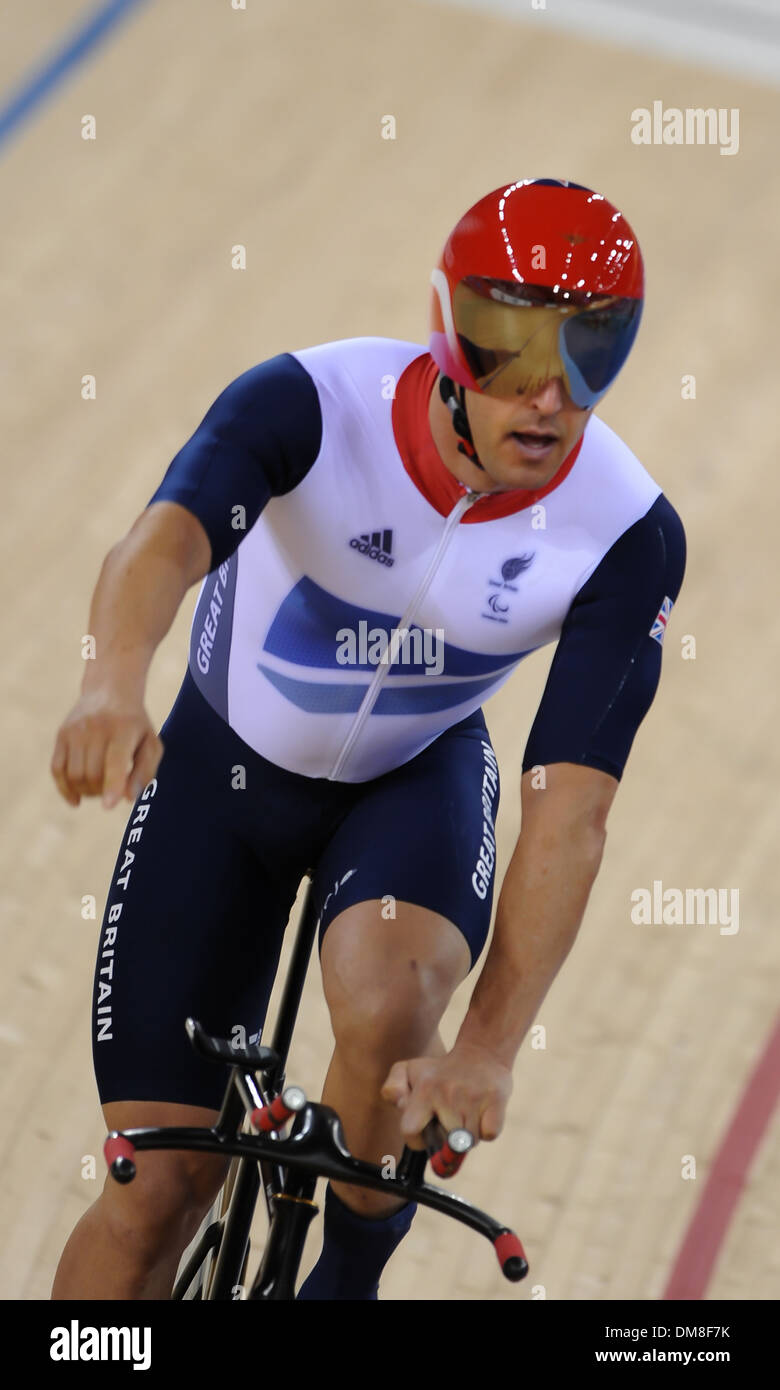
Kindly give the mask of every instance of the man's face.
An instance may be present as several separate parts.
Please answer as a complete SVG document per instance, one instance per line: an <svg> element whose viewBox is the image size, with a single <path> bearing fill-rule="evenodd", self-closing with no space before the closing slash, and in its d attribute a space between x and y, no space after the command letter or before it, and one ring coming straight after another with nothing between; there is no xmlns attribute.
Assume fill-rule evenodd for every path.
<svg viewBox="0 0 780 1390"><path fill-rule="evenodd" d="M500 491L518 488L537 490L546 485L581 438L592 410L575 406L560 378L551 378L540 387L508 398L495 398L467 389L465 395L468 418L476 450L485 472L474 469L474 481L469 484L477 491Z"/></svg>

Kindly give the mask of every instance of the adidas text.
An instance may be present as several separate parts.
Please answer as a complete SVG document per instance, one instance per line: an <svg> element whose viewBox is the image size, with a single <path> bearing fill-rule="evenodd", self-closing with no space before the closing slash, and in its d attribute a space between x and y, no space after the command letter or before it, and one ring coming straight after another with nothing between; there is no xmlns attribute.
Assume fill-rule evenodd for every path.
<svg viewBox="0 0 780 1390"><path fill-rule="evenodd" d="M394 563L391 553L392 543L392 531L386 528L385 530L362 534L351 539L349 543L351 547L382 564L391 567Z"/></svg>

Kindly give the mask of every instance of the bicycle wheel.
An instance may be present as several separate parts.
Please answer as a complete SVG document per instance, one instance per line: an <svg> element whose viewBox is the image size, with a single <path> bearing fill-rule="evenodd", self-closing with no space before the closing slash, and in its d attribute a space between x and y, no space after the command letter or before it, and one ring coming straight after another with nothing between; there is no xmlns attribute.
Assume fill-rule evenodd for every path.
<svg viewBox="0 0 780 1390"><path fill-rule="evenodd" d="M172 1296L173 1301L189 1301L208 1298L215 1258L221 1239L222 1224L227 1212L230 1196L235 1179L234 1168L238 1161L232 1160L225 1185L218 1194L192 1240L183 1252L176 1274Z"/></svg>
<svg viewBox="0 0 780 1390"><path fill-rule="evenodd" d="M189 1267L185 1264L181 1275L182 1285L175 1296L215 1301L238 1300L252 1296L247 1281L247 1270L252 1251L252 1231L256 1215L258 1197L263 1193L265 1198L266 1218L262 1241L264 1247L271 1229L271 1194L279 1185L280 1170L266 1161L236 1160L232 1161L225 1187L200 1230L200 1244L195 1246L195 1254L188 1253Z"/></svg>
<svg viewBox="0 0 780 1390"><path fill-rule="evenodd" d="M177 1271L172 1298L177 1301L209 1300L214 1297L214 1277L241 1166L243 1160L232 1158L225 1181L192 1240L183 1253ZM246 1233L246 1248L235 1289L239 1289L244 1285L249 1255L249 1229ZM233 1292L233 1297L240 1297L240 1293Z"/></svg>

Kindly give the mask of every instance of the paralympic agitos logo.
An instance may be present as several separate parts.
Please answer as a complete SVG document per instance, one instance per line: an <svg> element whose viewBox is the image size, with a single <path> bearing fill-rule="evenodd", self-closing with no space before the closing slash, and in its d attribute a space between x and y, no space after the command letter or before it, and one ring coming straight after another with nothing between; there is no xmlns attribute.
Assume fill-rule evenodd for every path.
<svg viewBox="0 0 780 1390"><path fill-rule="evenodd" d="M482 616L495 621L506 623L509 619L505 616L509 611L509 603L505 598L505 592L517 593L517 586L511 582L529 568L533 561L535 552L504 560L501 568L501 580L490 578L488 582L493 588L493 592L488 594L485 605L490 611L482 613Z"/></svg>

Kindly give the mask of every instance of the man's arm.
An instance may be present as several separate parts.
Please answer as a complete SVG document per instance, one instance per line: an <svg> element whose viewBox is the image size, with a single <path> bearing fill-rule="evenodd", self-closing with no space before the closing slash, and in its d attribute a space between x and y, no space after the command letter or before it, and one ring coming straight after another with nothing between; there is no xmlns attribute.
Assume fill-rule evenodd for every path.
<svg viewBox="0 0 780 1390"><path fill-rule="evenodd" d="M211 545L200 521L182 506L171 502L157 502L142 513L126 536L105 557L90 608L89 631L95 642L95 659L87 661L79 699L58 732L50 769L60 792L70 805L78 805L82 796L102 794L106 808L115 805L123 795L132 800L155 774L163 749L143 707L147 672L156 648L168 631L188 589L210 571Z"/></svg>
<svg viewBox="0 0 780 1390"><path fill-rule="evenodd" d="M420 1058L395 1064L381 1093L403 1110L402 1133L417 1144L423 1127L434 1112L447 1128L465 1125L478 1138L495 1138L500 1131L512 1081L512 1064L521 1043L576 936L603 853L606 818L638 728L654 698L660 674L663 627L683 581L686 543L680 519L662 494L650 510L616 542L579 591L566 618L523 761L521 833L499 896L494 939L452 1053L442 1059ZM534 790L531 784L534 767L546 768L546 789Z"/></svg>
<svg viewBox="0 0 780 1390"><path fill-rule="evenodd" d="M321 439L321 415L316 386L303 367L290 354L282 354L244 372L221 393L184 447L177 453L149 504L126 537L106 556L92 602L88 628L96 643L96 660L87 662L81 696L58 732L50 771L68 804L78 805L82 796L102 794L105 806L114 806L123 795L132 800L155 774L164 750L144 710L145 682L154 652L169 629L188 588L233 554L245 532L234 529L236 507L243 510L246 530L252 526L271 497L289 491L299 483L318 456Z"/></svg>
<svg viewBox="0 0 780 1390"><path fill-rule="evenodd" d="M606 818L618 787L617 779L592 768L559 763L546 768L546 789L533 789L531 772L522 778L522 830L502 884L491 946L454 1048L485 1048L509 1069L555 977L574 943L601 860L606 837Z"/></svg>
<svg viewBox="0 0 780 1390"><path fill-rule="evenodd" d="M531 771L522 778L522 829L500 891L493 940L453 1050L443 1059L419 1059L394 1066L381 1094L404 1108L402 1132L409 1141L419 1135L434 1110L446 1130L463 1126L480 1139L495 1139L500 1132L512 1084L512 1068L518 1050L577 935L601 861L606 835L606 818L619 784L616 779L596 769L564 763L546 767L546 789L533 789Z"/></svg>

